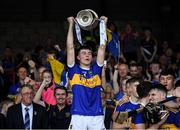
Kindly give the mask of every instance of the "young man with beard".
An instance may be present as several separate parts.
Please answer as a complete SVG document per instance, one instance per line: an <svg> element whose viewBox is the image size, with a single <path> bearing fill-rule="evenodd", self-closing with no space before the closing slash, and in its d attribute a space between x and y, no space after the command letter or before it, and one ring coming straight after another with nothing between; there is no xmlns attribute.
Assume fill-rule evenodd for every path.
<svg viewBox="0 0 180 130"><path fill-rule="evenodd" d="M71 106L67 104L67 89L63 86L56 85L53 91L54 95L54 96L56 103L55 105L48 104L43 101L40 100L41 96L42 90L37 92L35 96L33 101L43 106L45 106L49 115L49 128L52 129L68 129L69 127L70 122L71 118L70 109ZM46 81L44 80L42 84L45 84ZM44 86L40 86L42 87ZM43 88L39 88L41 89Z"/></svg>
<svg viewBox="0 0 180 130"><path fill-rule="evenodd" d="M67 90L66 88L62 86L59 86L54 89L54 94L57 104L55 105L50 105L48 109L49 115L49 128L52 129L67 129L69 128L70 120L71 120L70 107L66 102L67 98Z"/></svg>

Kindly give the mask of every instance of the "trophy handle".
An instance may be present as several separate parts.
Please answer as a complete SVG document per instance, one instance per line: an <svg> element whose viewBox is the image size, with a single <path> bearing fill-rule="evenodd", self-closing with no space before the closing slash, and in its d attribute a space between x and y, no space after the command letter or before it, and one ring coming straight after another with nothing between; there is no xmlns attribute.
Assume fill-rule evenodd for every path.
<svg viewBox="0 0 180 130"><path fill-rule="evenodd" d="M98 19L98 16L96 12L91 9L85 9L88 11L92 12L96 19Z"/></svg>
<svg viewBox="0 0 180 130"><path fill-rule="evenodd" d="M99 21L98 15L97 14L94 10L90 9L85 9L88 11L92 13L94 18L92 22L91 27L94 28L96 27Z"/></svg>

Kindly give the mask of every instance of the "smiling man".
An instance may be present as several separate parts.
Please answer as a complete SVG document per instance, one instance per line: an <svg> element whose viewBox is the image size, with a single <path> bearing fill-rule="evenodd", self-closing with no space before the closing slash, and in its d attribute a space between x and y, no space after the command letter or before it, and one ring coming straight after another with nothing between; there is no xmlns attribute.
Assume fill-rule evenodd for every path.
<svg viewBox="0 0 180 130"><path fill-rule="evenodd" d="M54 129L68 129L70 123L71 117L70 111L70 107L71 106L67 105L67 89L63 86L56 86L56 88L54 90L54 94L57 104L53 106L54 105L50 105L49 110L48 108L49 116L49 126L50 124L49 128Z"/></svg>
<svg viewBox="0 0 180 130"><path fill-rule="evenodd" d="M48 128L48 118L47 113L45 108L40 105L37 104L32 102L33 100L34 95L33 88L31 85L26 84L24 85L23 85L20 91L20 92L22 99L21 98L21 103L14 105L9 108L8 107L7 118L7 127L10 129L43 129Z"/></svg>

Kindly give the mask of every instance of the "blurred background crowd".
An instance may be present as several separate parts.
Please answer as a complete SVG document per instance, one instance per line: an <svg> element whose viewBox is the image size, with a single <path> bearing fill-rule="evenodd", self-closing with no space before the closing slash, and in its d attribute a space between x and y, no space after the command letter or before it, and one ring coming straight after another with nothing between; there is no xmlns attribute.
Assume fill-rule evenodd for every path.
<svg viewBox="0 0 180 130"><path fill-rule="evenodd" d="M171 11L171 6L162 2L162 10L166 16L162 15L163 21L161 27L157 26L151 26L150 22L147 24L143 24L139 23L137 28L135 22L128 20L123 24L117 21L114 17L108 16L107 33L108 38L104 65L102 75L102 85L104 89L102 89L102 102L104 109L105 125L107 129L118 128L131 128L131 122L126 121L124 126L120 126L116 124L113 118L113 112L118 111L123 111L119 106L134 99L137 86L133 83L139 82L139 83L147 81L153 85L158 83L163 85L166 87L167 97L172 97L172 92L175 88L180 87L180 48L179 44L169 39L166 25L171 24L172 28L174 23L166 23L166 19L170 18L168 12ZM8 41L4 34L10 34L12 30L1 31L1 42L4 42L0 50L1 51L0 62L0 111L2 115L2 118L6 118L8 109L10 107L21 102L23 97L21 91L22 86L29 84L33 87L33 101L43 106L49 114L46 118L52 120L46 128L57 128L68 129L71 117L70 112L70 108L72 101L72 92L67 75L66 50L66 42L62 37L67 35L66 21L65 23L54 26L48 31L53 33L53 27L55 31L62 28L60 37L57 32L55 36L51 33L42 35L36 29L29 37L17 36L18 39L25 38L29 43L20 43L14 44L13 40L17 42L21 41L16 39L16 35L13 35L13 39ZM99 31L98 27L93 30L87 31L82 30L82 36L84 43L93 49L93 62L96 60L97 48L99 44ZM169 107L173 108L176 117L177 112L179 116L180 97L170 103ZM64 91L65 95L59 98L54 94L58 93L58 88ZM3 25L14 25L4 22L0 22L0 29L7 28ZM28 26L28 23L25 24L21 23L18 28L20 28L23 33L23 25ZM7 128L7 122L3 122L0 128ZM81 46L75 38L76 49ZM180 121L178 123L174 122L170 122L180 128ZM159 27L165 30L157 34ZM46 7L48 2L46 1L43 7ZM101 12L107 13L104 8ZM60 106L54 109L52 106ZM8 28L13 30L13 27L6 27ZM46 79L48 83L42 82ZM45 13L43 18L47 18ZM173 31L169 29L171 35ZM137 96L140 98L142 93ZM107 6L103 5L101 6L105 8ZM145 82L145 86L149 87ZM129 108L132 110L136 108ZM7 41L3 40L4 37ZM148 95L151 97L148 91ZM55 111L57 109L60 111ZM129 111L125 109L124 111Z"/></svg>

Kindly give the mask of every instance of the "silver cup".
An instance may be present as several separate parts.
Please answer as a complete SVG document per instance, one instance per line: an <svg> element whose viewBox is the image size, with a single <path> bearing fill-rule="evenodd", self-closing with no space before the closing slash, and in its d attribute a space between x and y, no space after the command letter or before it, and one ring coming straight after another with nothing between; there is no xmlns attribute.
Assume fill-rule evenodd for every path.
<svg viewBox="0 0 180 130"><path fill-rule="evenodd" d="M87 31L94 29L97 25L99 20L98 21L98 16L96 12L90 9L86 9L82 10L77 13L76 20L80 27L81 28L84 30L88 30Z"/></svg>

